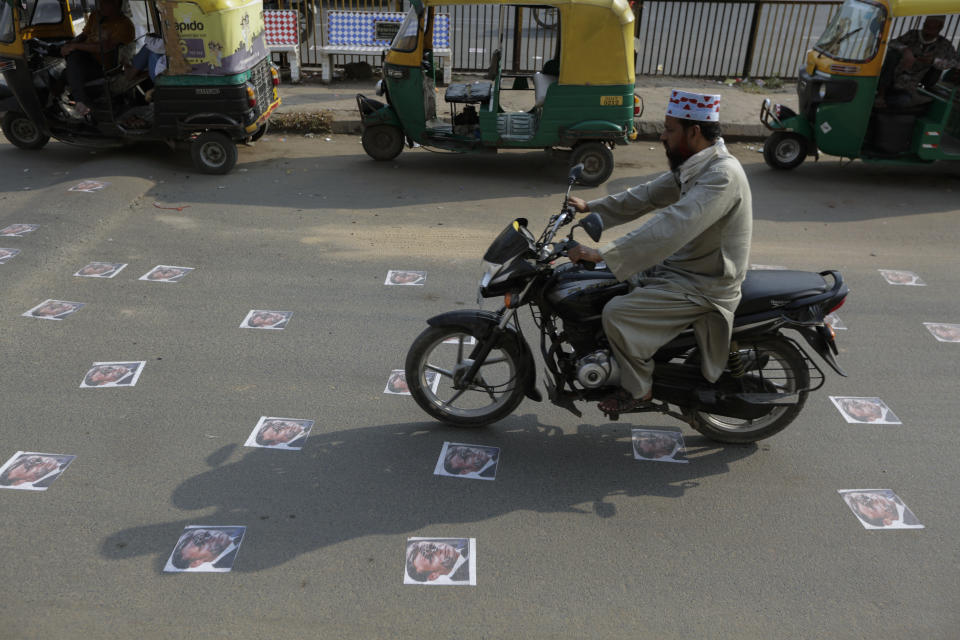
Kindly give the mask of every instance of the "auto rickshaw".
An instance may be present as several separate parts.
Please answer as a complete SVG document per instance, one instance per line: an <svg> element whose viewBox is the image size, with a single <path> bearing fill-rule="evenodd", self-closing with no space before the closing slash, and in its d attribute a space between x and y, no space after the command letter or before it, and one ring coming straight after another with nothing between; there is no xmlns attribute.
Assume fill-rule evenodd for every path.
<svg viewBox="0 0 960 640"><path fill-rule="evenodd" d="M960 4L955 0L846 0L828 24L823 34L807 55L805 67L800 70L798 83L799 113L765 99L761 109L761 120L772 132L764 144L764 158L771 168L786 170L799 166L808 155L827 154L873 162L927 163L942 159L960 159L960 70L932 70L919 89L920 103L904 108L891 108L876 102L878 83L885 59L897 53L886 52L892 22L895 17L960 13Z"/></svg>
<svg viewBox="0 0 960 640"><path fill-rule="evenodd" d="M188 143L194 164L200 172L219 174L229 173L238 159L237 143L258 139L266 130L269 116L279 104L279 75L265 46L262 0L130 0L144 3L141 28L162 36L167 68L152 81L144 76L129 79L124 75L122 61L131 58L141 42L122 47L116 56L104 56L103 76L85 84L92 97L91 118L82 119L71 112L68 92L63 91L66 64L58 49L78 32L77 20L87 12L87 0L0 0L0 66L12 97L0 100L0 111L6 111L1 128L9 141L22 149L40 149L52 138L68 143L99 148L111 148L142 141L166 141L171 147Z"/></svg>
<svg viewBox="0 0 960 640"><path fill-rule="evenodd" d="M501 105L501 91L505 89L501 51L505 42L504 20L500 20L500 48L493 53L488 80L448 85L443 96L447 113L438 112L432 44L435 7L454 4L491 4L514 8L496 0L411 0L411 6L385 56L378 95L385 95L387 104L357 94L363 129L362 143L366 153L376 160L392 160L407 146L419 145L456 152L493 151L498 149L571 148L570 165L585 164L580 183L593 186L603 183L614 169L613 148L636 136L635 120L643 104L634 93L634 15L627 0L529 0L522 7L555 7L559 20L556 54L532 75L534 90L529 110L509 111Z"/></svg>

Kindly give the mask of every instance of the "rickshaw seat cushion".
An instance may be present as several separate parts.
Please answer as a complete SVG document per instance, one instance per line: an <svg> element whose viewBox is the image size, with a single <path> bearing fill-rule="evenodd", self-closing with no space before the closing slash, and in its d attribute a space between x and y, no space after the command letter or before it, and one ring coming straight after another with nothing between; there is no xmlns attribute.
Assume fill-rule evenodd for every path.
<svg viewBox="0 0 960 640"><path fill-rule="evenodd" d="M451 103L485 103L490 100L492 93L493 83L488 81L476 81L472 83L457 83L449 85L446 90L444 96L445 101Z"/></svg>
<svg viewBox="0 0 960 640"><path fill-rule="evenodd" d="M535 107L542 107L546 99L548 90L551 85L557 82L558 78L557 76L549 75L539 72L535 72L533 77L535 94Z"/></svg>

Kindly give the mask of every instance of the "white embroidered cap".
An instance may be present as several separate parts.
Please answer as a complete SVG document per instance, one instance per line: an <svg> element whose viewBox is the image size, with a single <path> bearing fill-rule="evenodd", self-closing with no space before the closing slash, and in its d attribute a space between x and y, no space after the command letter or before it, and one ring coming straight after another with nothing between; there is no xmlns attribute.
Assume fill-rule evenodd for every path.
<svg viewBox="0 0 960 640"><path fill-rule="evenodd" d="M667 108L666 115L681 119L686 119L704 122L719 122L719 113L721 96L713 94L701 94L677 90L673 90Z"/></svg>

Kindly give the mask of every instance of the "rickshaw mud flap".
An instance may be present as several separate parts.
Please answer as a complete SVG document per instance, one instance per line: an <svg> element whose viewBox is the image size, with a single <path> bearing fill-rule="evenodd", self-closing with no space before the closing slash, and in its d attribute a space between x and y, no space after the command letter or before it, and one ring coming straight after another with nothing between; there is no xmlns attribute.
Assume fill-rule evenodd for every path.
<svg viewBox="0 0 960 640"><path fill-rule="evenodd" d="M448 312L429 318L426 322L432 327L443 327L459 329L474 336L477 340L477 349L481 346L484 340L490 338L499 325L501 316L493 312L480 310L458 310ZM542 401L542 396L536 386L536 374L534 360L531 349L524 338L512 327L508 326L504 328L501 340L514 340L520 352L519 370L517 374L523 386L525 395L530 399L538 402Z"/></svg>

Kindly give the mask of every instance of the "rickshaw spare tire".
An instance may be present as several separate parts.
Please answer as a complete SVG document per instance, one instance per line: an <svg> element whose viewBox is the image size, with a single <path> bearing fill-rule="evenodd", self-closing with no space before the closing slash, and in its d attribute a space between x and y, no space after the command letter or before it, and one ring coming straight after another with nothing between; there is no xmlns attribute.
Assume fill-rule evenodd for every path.
<svg viewBox="0 0 960 640"><path fill-rule="evenodd" d="M4 135L13 145L26 150L37 150L46 145L50 137L43 134L26 114L16 111L10 111L5 114L2 121L2 130Z"/></svg>
<svg viewBox="0 0 960 640"><path fill-rule="evenodd" d="M763 153L766 163L772 168L780 170L788 170L793 169L803 163L807 154L807 138L795 133L778 131L770 135L764 143Z"/></svg>
<svg viewBox="0 0 960 640"><path fill-rule="evenodd" d="M402 132L398 127L390 125L377 125L364 128L362 136L362 144L365 151L373 160L388 161L393 159L402 152L404 144L404 137Z"/></svg>
<svg viewBox="0 0 960 640"><path fill-rule="evenodd" d="M204 173L211 174L227 174L235 165L238 158L238 152L237 147L233 140L223 133L218 131L208 131L199 135L191 144L191 155L195 168Z"/></svg>
<svg viewBox="0 0 960 640"><path fill-rule="evenodd" d="M598 186L607 180L612 173L614 166L613 153L605 143L596 141L578 143L574 148L570 160L571 167L583 162L584 168L578 183L584 186Z"/></svg>

